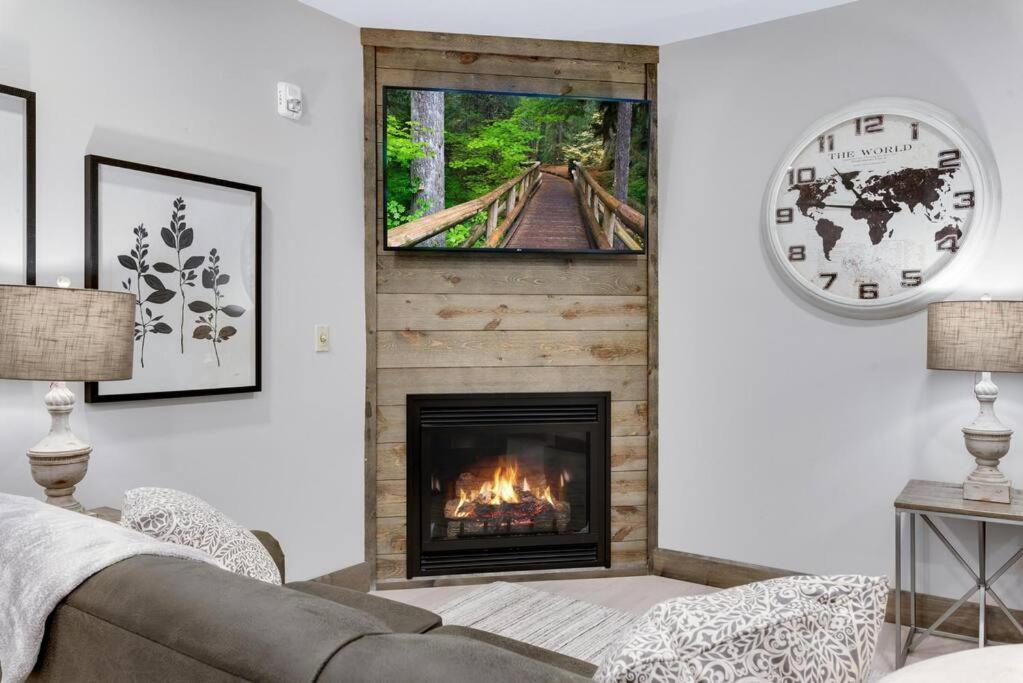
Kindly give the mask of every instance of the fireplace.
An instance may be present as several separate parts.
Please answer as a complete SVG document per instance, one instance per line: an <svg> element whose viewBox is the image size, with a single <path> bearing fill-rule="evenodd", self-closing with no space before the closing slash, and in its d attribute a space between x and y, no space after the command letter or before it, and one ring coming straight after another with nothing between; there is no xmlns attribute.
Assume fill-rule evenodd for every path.
<svg viewBox="0 0 1023 683"><path fill-rule="evenodd" d="M579 567L609 567L610 491L610 393L547 393L533 394L411 395L407 397L407 577Z"/></svg>

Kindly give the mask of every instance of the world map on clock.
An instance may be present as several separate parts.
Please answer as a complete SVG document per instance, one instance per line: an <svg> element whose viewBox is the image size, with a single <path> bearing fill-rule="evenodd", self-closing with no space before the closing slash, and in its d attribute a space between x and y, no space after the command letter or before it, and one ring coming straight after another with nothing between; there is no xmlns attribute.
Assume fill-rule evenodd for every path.
<svg viewBox="0 0 1023 683"><path fill-rule="evenodd" d="M861 171L837 172L811 182L793 185L789 189L799 192L795 204L801 214L815 221L825 258L831 261L831 253L848 227L859 229L863 223L871 244L878 246L886 237L894 237L894 228L890 227L891 219L902 210L922 211L927 220L940 227L934 232L934 243L939 247L946 241L951 251L955 251L963 233L961 228L962 218L950 214L946 207L951 204L940 202L951 190L951 180L956 171L932 168L907 168L878 175L872 174L863 180ZM837 222L825 216L824 211L839 185L853 193L856 199L849 206L849 221Z"/></svg>
<svg viewBox="0 0 1023 683"><path fill-rule="evenodd" d="M949 268L952 263L969 264L980 249L972 247L986 236L997 206L991 170L995 168L959 128L947 123L952 117L924 103L904 104L911 101L874 100L860 103L814 124L784 157L769 185L765 224L772 255L790 284L815 303L840 313L868 317L876 310L881 317L914 309L913 302L926 302L928 297L945 289L952 280L944 273L964 272L963 268Z"/></svg>

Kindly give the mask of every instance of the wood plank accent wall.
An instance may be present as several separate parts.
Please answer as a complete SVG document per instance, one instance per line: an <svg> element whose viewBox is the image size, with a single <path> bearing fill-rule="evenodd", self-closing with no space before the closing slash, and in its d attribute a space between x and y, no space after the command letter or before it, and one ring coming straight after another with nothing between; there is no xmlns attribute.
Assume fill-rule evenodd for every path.
<svg viewBox="0 0 1023 683"><path fill-rule="evenodd" d="M656 199L656 151L652 149L648 255L614 257L500 254L395 254L382 248L382 86L439 87L587 96L656 99L657 47L363 29L365 91L365 187L367 358L366 405L366 558L378 588L405 586L406 514L405 401L409 393L584 391L612 392L612 571L645 573L656 541L657 204ZM656 117L654 113L651 140L656 142Z"/></svg>

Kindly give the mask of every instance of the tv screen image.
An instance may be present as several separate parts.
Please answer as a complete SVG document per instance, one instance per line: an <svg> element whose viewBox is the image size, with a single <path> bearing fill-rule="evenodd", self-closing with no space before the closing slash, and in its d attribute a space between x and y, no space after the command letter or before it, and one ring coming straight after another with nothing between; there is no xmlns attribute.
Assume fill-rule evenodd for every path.
<svg viewBox="0 0 1023 683"><path fill-rule="evenodd" d="M649 101L625 100L468 91L385 87L383 93L384 117L384 243L386 249L420 251L467 251L644 253L646 237L649 142Z"/></svg>

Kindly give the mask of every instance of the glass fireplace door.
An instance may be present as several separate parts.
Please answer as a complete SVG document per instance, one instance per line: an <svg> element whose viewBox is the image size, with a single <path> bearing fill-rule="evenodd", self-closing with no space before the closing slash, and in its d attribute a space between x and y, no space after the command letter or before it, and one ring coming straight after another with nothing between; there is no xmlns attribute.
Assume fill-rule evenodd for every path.
<svg viewBox="0 0 1023 683"><path fill-rule="evenodd" d="M588 485L590 478L590 436L586 431L519 428L514 429L498 428L446 428L425 430L423 443L425 457L422 472L429 490L423 522L423 537L433 543L468 539L585 534L589 532L590 508Z"/></svg>
<svg viewBox="0 0 1023 683"><path fill-rule="evenodd" d="M408 396L407 408L407 577L509 570L610 566L610 396L603 392L563 394L476 394Z"/></svg>

